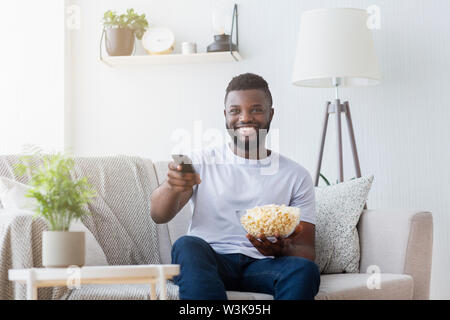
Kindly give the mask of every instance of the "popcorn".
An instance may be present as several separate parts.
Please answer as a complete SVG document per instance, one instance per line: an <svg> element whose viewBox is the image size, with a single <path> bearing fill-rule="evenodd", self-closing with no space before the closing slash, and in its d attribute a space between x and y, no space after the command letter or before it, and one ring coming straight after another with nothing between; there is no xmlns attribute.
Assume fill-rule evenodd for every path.
<svg viewBox="0 0 450 320"><path fill-rule="evenodd" d="M282 204L281 206L273 204L268 204L270 205L258 206L251 209L247 209L245 214L240 218L240 221L246 231L250 234L256 237L260 232L266 236L273 236L278 233L283 237L289 236L294 230L300 221L300 209L296 207L292 207Z"/></svg>

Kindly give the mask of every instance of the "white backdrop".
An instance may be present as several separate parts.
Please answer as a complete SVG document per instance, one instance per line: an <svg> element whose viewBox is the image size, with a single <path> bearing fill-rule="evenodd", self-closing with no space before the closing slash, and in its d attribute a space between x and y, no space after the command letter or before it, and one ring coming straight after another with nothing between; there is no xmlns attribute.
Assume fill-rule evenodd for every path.
<svg viewBox="0 0 450 320"><path fill-rule="evenodd" d="M226 86L233 76L246 72L258 73L267 80L273 95L275 112L271 128L279 129L280 140L279 152L302 164L314 175L325 101L334 98L333 90L293 87L291 79L300 15L303 10L325 7L350 7L365 8L377 4L381 13L380 29L373 32L383 78L380 86L340 90L342 99L350 101L357 143L363 175L374 174L375 178L368 202L369 208L405 208L429 210L434 214L434 241L431 298L450 299L450 281L447 268L450 263L449 215L450 157L449 139L450 63L449 21L450 2L438 0L302 0L239 0L239 39L243 62L189 65L111 68L98 61L101 16L107 10L133 8L148 15L150 25L170 27L176 35L176 51L180 52L180 42L195 41L200 52L212 41L211 1L207 0L95 0L72 0L67 3L80 7L80 27L68 31L67 67L66 145L80 155L132 154L148 157L154 160L168 160L175 143L170 138L174 131L184 129L194 134L195 123L201 123L202 129L224 129L223 98ZM332 180L336 179L336 157L334 115L330 121L322 172ZM355 176L346 129L343 125L345 180Z"/></svg>
<svg viewBox="0 0 450 320"><path fill-rule="evenodd" d="M0 11L2 15L0 23L0 154L9 154L21 152L25 144L35 144L47 150L62 150L64 146L64 7L64 1L56 0L37 1L31 0L0 1Z"/></svg>

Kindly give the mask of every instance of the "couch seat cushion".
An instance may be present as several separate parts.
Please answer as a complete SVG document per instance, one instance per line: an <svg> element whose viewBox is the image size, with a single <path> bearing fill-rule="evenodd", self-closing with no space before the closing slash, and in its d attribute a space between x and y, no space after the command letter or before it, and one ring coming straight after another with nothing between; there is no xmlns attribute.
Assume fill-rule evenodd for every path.
<svg viewBox="0 0 450 320"><path fill-rule="evenodd" d="M407 299L412 299L413 293L413 280L411 276L402 274L380 274L379 289L369 289L367 286L368 279L374 274L364 274L354 273L352 274L329 274L321 276L321 283L318 295L314 298L317 300L361 300L382 299L386 300ZM149 300L149 285L139 284L125 284L123 285L82 285L80 289L75 289L65 295L62 299L77 300ZM272 300L273 296L268 294L249 292L227 291L227 296L229 300ZM167 282L168 299L178 299L178 287L170 281ZM368 282L375 287L376 282ZM159 289L157 286L157 292L159 296Z"/></svg>
<svg viewBox="0 0 450 320"><path fill-rule="evenodd" d="M374 274L364 273L355 273L351 274L327 274L321 276L321 282L319 292L315 298L317 300L370 300L374 299L395 300L399 299L401 300L412 299L413 295L413 279L411 276L402 274L393 274L383 273L379 274L379 286L376 285L376 282L370 281L368 277L375 276ZM369 286L374 288L370 290L367 285L368 279Z"/></svg>

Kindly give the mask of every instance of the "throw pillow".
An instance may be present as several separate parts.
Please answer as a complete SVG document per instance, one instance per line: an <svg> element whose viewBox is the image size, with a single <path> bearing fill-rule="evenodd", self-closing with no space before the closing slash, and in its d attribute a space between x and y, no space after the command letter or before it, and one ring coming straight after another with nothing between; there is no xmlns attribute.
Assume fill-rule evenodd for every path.
<svg viewBox="0 0 450 320"><path fill-rule="evenodd" d="M316 237L315 241L316 257L316 263L319 267L320 273L355 273L359 272L360 251L358 231L356 227L360 217L374 178L373 175L368 177L363 177L330 186L315 188L316 200Z"/></svg>
<svg viewBox="0 0 450 320"><path fill-rule="evenodd" d="M25 212L33 215L38 204L36 199L27 197L25 195L30 188L29 186L7 178L5 177L0 177L0 200L4 208L3 213L20 210L22 214ZM105 255L92 233L86 227L81 221L77 220L72 222L69 231L81 231L85 232L86 253L85 266L108 265Z"/></svg>
<svg viewBox="0 0 450 320"><path fill-rule="evenodd" d="M28 186L5 177L0 177L0 200L4 209L34 210L38 204L36 199L27 197L25 195L29 188Z"/></svg>

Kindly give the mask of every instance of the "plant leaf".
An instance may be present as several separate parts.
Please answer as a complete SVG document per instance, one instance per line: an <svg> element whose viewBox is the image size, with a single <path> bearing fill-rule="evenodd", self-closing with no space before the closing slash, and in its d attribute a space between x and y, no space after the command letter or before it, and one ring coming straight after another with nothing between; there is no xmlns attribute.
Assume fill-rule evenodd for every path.
<svg viewBox="0 0 450 320"><path fill-rule="evenodd" d="M331 185L326 177L321 173L319 173L319 175L325 182L329 187Z"/></svg>

